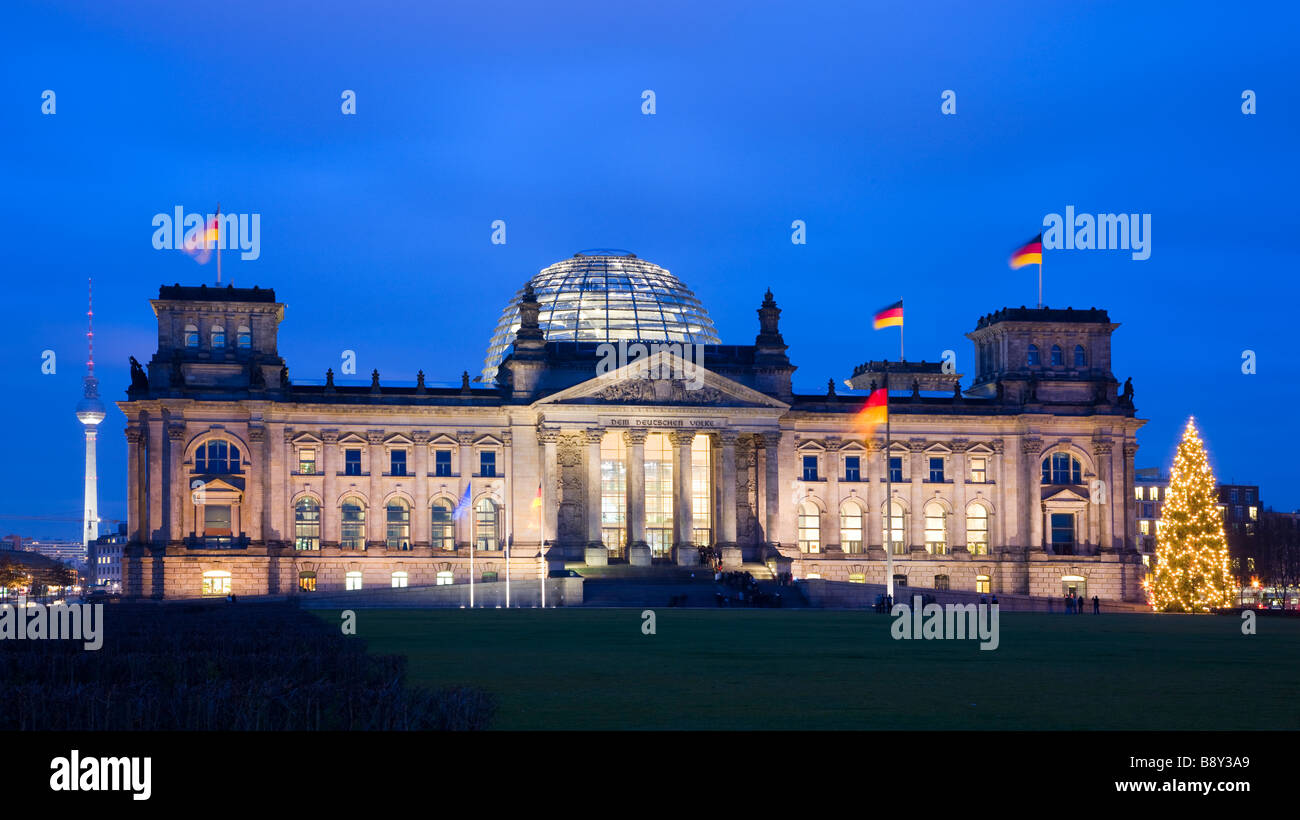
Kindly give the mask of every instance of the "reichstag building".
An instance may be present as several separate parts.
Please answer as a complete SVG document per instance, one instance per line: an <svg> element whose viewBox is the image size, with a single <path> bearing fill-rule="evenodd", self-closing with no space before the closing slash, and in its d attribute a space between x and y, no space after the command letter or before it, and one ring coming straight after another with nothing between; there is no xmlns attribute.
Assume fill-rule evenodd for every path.
<svg viewBox="0 0 1300 820"><path fill-rule="evenodd" d="M508 551L512 578L535 579L545 566L698 562L705 546L730 566L834 580L884 584L888 550L897 585L1058 596L1068 589L1113 600L1141 601L1145 567L1135 524L1134 478L1137 420L1129 386L1121 391L1110 365L1111 322L1105 310L1006 308L979 318L969 334L977 370L968 384L936 363L866 362L847 376L856 394L796 394L774 295L761 298L752 344L722 344L703 304L669 271L626 252L590 251L546 267L513 296L489 343L481 376L456 387L384 384L375 372L370 384L294 383L276 345L285 307L268 288L164 286L151 303L158 322L158 349L145 366L132 359L132 383L120 407L127 417L129 522L122 583L128 595L159 598L270 594L459 583L504 578ZM865 433L856 421L867 391L889 377L890 441L882 428Z"/></svg>

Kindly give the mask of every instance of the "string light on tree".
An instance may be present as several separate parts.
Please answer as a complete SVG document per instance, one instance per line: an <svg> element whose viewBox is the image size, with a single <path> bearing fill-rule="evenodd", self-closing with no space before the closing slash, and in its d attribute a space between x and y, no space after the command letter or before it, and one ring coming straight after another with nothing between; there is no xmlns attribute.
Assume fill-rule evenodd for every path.
<svg viewBox="0 0 1300 820"><path fill-rule="evenodd" d="M1204 447L1193 420L1189 419L1177 452L1171 474L1170 484L1158 529L1155 573L1149 587L1152 604L1158 611L1196 613L1209 612L1213 607L1231 606L1233 599L1227 543L1217 493L1217 484Z"/></svg>

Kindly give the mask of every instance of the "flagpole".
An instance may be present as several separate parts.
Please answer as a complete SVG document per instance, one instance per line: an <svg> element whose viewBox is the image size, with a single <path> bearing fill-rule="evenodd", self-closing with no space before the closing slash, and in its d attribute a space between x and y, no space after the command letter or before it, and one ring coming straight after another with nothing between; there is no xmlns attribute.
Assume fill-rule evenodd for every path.
<svg viewBox="0 0 1300 820"><path fill-rule="evenodd" d="M474 533L474 521L471 516L470 531L471 529L471 536L469 540L470 570L469 608L474 608L475 601L474 594L474 576L475 572L474 557L475 548ZM466 498L470 495L469 479L467 479ZM462 515L472 515L468 505Z"/></svg>
<svg viewBox="0 0 1300 820"><path fill-rule="evenodd" d="M511 493L513 464L507 474L505 484L505 495L509 505L507 509L505 558L506 568L505 607L509 609L510 603L510 550L513 538L513 498Z"/></svg>
<svg viewBox="0 0 1300 820"><path fill-rule="evenodd" d="M546 598L546 590L545 551L546 543L544 537L545 533L544 524L544 501L538 505L539 513L539 556L540 596L541 608L545 608Z"/></svg>
<svg viewBox="0 0 1300 820"><path fill-rule="evenodd" d="M1040 260L1038 264L1038 308L1042 309L1042 255L1040 249Z"/></svg>
<svg viewBox="0 0 1300 820"><path fill-rule="evenodd" d="M217 231L218 235L217 240L217 258L218 262L217 269L217 284L220 285L221 281L221 218L220 205L218 202L216 216Z"/></svg>
<svg viewBox="0 0 1300 820"><path fill-rule="evenodd" d="M900 329L900 360L905 362L904 347L904 325L900 323L899 327ZM900 299L900 306L902 302Z"/></svg>
<svg viewBox="0 0 1300 820"><path fill-rule="evenodd" d="M894 591L892 549L892 481L891 458L891 438L889 400L889 383L888 363L885 362L884 384L886 417L886 435L885 460L886 484L885 525L886 579L887 595L891 604Z"/></svg>

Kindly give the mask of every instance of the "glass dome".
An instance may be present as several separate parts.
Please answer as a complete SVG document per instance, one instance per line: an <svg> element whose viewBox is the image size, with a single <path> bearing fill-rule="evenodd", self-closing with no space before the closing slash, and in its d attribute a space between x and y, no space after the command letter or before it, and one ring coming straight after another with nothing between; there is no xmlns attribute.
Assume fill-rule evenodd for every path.
<svg viewBox="0 0 1300 820"><path fill-rule="evenodd" d="M539 323L547 341L589 341L634 340L710 344L720 343L711 319L698 299L682 282L665 269L625 251L598 249L579 252L573 257L544 268L530 280L540 304ZM494 382L499 364L509 353L520 325L519 304L523 294L522 287L503 311L488 348L481 379L486 383Z"/></svg>

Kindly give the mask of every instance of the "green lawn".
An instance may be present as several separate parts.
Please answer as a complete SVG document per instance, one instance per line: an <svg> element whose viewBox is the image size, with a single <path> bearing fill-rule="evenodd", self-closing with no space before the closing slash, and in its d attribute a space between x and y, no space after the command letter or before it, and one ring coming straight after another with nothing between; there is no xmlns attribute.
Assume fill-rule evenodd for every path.
<svg viewBox="0 0 1300 820"><path fill-rule="evenodd" d="M889 636L890 617L867 612L739 610L658 610L657 635L642 635L639 609L467 610L358 610L358 634L376 652L407 654L411 683L432 686L470 684L495 692L501 705L494 728L507 729L1228 729L1300 729L1300 619L1259 618L1257 635L1243 636L1236 617L1204 616L1002 614L1000 648L981 652L976 641L895 641Z"/></svg>

